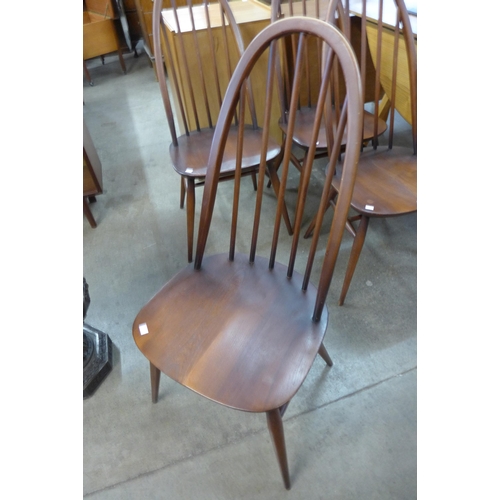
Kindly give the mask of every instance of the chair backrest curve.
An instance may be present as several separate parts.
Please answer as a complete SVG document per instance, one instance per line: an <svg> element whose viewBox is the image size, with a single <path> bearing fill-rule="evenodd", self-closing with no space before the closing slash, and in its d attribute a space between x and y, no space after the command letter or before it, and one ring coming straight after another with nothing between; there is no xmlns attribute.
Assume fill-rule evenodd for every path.
<svg viewBox="0 0 500 500"><path fill-rule="evenodd" d="M196 270L202 270L202 262L212 219L220 170L226 141L231 123L231 117L245 88L245 82L256 62L266 49L270 47L267 81L268 88L266 108L270 108L273 93L268 89L276 84L275 79L277 40L295 33L304 38L311 36L319 37L331 49L324 68L315 124L311 140L311 151L304 168L304 176L311 176L315 146L323 113L327 114L331 107L325 104L331 79L330 75L334 53L337 59L347 84L347 97L342 116L341 125L346 127L347 141L342 159L343 163L341 187L320 273L317 298L313 319L318 320L321 315L331 281L350 204L361 145L361 131L363 111L360 76L355 54L345 36L335 27L323 21L304 17L292 17L272 23L256 36L245 51L236 68L230 82L221 108L208 161L208 168L202 204L196 254L194 266ZM290 134L285 143L281 185L274 222L274 231L269 264L271 270L274 266L278 235L282 217L282 209L292 142ZM263 143L259 174L259 182L250 256L250 263L254 257L260 216L261 192L264 186L265 162L265 145ZM336 163L339 159L340 139L331 156L321 196L320 207L327 207L329 188ZM300 224L302 218L304 201L307 195L307 183L303 183L299 191L296 224ZM310 274L310 265L314 261L315 249L312 245L309 254L308 267L304 276L303 289L306 289ZM292 245L289 266L289 275L294 272L294 264L297 248ZM301 76L300 70L295 78L292 94L294 99L298 99L298 87ZM237 161L234 201L238 201L238 159ZM269 129L270 113L266 113L264 132ZM240 124L240 137L244 140L243 128ZM236 211L232 223L236 231ZM301 64L299 50L297 68ZM293 127L293 115L289 125Z"/></svg>
<svg viewBox="0 0 500 500"><path fill-rule="evenodd" d="M413 153L417 154L417 63L416 34L413 33L411 20L404 0L380 0L372 1L362 0L356 3L356 9L361 10L357 14L361 20L361 38L365 46L363 50L366 55L362 57L360 62L363 86L373 86L375 90L374 101L374 114L379 116L379 112L388 117L388 144L390 149L397 140L395 133L395 115L396 109L406 121L411 125ZM369 79L365 74L366 64L369 59L375 70L373 78ZM380 107L384 92L387 99L386 110ZM347 7L349 9L349 0L345 0ZM372 144L377 148L377 140Z"/></svg>
<svg viewBox="0 0 500 500"><path fill-rule="evenodd" d="M215 53L217 44L210 19L208 0L193 6L192 0L187 0L187 6L177 7L175 0L171 0L171 12L174 20L171 28L166 27L162 17L163 0L154 0L152 24L155 67L169 128L174 146L178 146L178 137L183 133L188 135L194 130L199 130L206 126L213 127L218 112L215 108L214 102L221 106L225 88L219 76L220 72L225 71L230 75L232 71L230 56L227 48L216 58ZM227 0L220 0L215 4L210 5L213 14L213 6L219 4L221 18L225 20L220 27L220 39L226 47L232 44L228 37L228 31L233 38L237 56L240 57L244 50L244 42L237 23ZM257 128L253 91L249 80L247 96L252 125ZM197 30L192 8L202 9L206 29ZM172 93L176 100L177 124L175 119L174 108L168 89L165 68L168 63L168 74ZM191 83L192 71L196 72L196 78L200 79L201 94L195 94ZM199 39L201 35L207 46L202 50L212 53L211 57L201 60ZM177 43L169 44L167 34L168 29L173 29ZM215 102L207 92L206 80L211 82L209 86L216 95ZM188 36L196 50L189 50L184 41L184 36ZM180 22L186 23L190 29L181 29ZM187 62L189 58L192 63L192 69ZM183 21L179 21L181 11ZM178 127L184 131L179 132Z"/></svg>
<svg viewBox="0 0 500 500"><path fill-rule="evenodd" d="M394 0L399 10L399 14L401 18L401 23L403 27L403 35L405 40L408 62L410 85L411 115L412 135L414 154L417 154L417 98L418 94L417 89L417 54L408 11L405 4L404 0Z"/></svg>
<svg viewBox="0 0 500 500"><path fill-rule="evenodd" d="M323 20L338 27L349 38L349 21L344 10L341 0L316 1L306 0L295 1L289 0L271 0L271 23L286 17L310 17ZM321 45L318 39L316 45L312 44L305 53L304 69L306 76L303 80L301 93L302 97L299 103L299 107L304 105L311 106L316 101L317 81L321 64ZM281 120L286 123L289 109L290 93L290 80L295 70L290 64L290 60L286 60L282 71L277 74L281 103ZM288 52L297 52L297 37L291 37L288 41L290 45ZM339 81L335 86L339 89Z"/></svg>

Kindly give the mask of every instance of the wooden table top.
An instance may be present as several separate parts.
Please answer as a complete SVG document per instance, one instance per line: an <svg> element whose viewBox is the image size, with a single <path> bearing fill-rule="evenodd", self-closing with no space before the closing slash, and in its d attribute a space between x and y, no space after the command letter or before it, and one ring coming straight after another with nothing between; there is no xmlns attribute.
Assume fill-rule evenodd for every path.
<svg viewBox="0 0 500 500"><path fill-rule="evenodd" d="M239 0L230 2L230 6L236 20L237 24L247 23L265 20L270 20L271 11L270 7L255 0ZM200 5L195 5L192 10L195 28L197 30L207 29L206 15L204 6ZM178 7L177 12L181 32L188 32L192 30L192 24L188 8L186 7ZM219 4L215 3L208 6L208 10L212 28L221 27L222 23ZM165 24L172 32L176 32L176 24L173 9L164 9L162 14Z"/></svg>

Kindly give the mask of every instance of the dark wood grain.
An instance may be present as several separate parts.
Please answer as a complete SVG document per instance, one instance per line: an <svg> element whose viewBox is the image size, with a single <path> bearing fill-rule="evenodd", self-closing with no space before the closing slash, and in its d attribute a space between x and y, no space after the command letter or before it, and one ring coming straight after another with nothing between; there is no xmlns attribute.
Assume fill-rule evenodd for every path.
<svg viewBox="0 0 500 500"><path fill-rule="evenodd" d="M361 146L362 118L361 82L355 55L347 40L332 25L310 18L290 18L273 23L258 34L243 54L230 82L222 105L208 156L196 250L194 262L175 274L139 312L133 324L133 337L139 349L149 361L153 401L157 401L160 371L178 383L215 402L242 411L266 413L269 430L274 444L285 488L291 488L282 417L290 401L299 389L318 354L330 367L332 362L323 342L328 322L327 297L350 204ZM245 142L255 140L254 130L246 126L243 120L246 83L261 56L269 58L268 73L261 76L269 89L275 88L279 72L276 67L279 61L276 42L291 34L298 34L301 41L307 36L316 36L330 46L336 54L348 85L347 99L338 122L339 138L346 132L345 152L340 158L341 140L334 141L321 197L320 210L328 203L332 179L337 166L344 172L326 251L316 263L317 240L320 230L316 229L306 258L299 258L299 232L295 231L287 251L278 252L278 245L286 239L279 236L284 217L283 207L293 140L289 134L280 154L283 160L280 183L275 179L278 200L273 213L264 209L265 173L267 169L271 113L276 92L267 91L258 162L259 171L254 212L239 209L240 187L244 165ZM234 146L235 169L228 253L205 254L219 183L225 173L224 161ZM334 61L331 54L325 61L325 77L321 83L310 148L313 153L324 112L326 123L332 123L331 106L324 106L332 82L328 75ZM314 158L313 154L305 161L296 206L296 228L301 225ZM296 109L303 72L297 72L292 83L291 109ZM227 138L233 133L233 116L237 110L240 117L235 147ZM319 265L319 281L317 287L310 282L312 265ZM237 224L246 217L245 231ZM259 238L270 243L258 246ZM241 248L249 249L244 255Z"/></svg>
<svg viewBox="0 0 500 500"><path fill-rule="evenodd" d="M310 285L306 292L301 291L302 277L298 273L288 280L286 266L276 263L274 270L269 270L267 259L259 256L251 266L246 255L236 254L234 262L230 262L226 253L205 258L201 272L188 267L170 281L138 314L133 326L134 338L138 346L151 363L172 379L216 402L245 411L264 412L280 407L291 399L304 380L321 345L327 327L328 313L324 314L320 322L312 322L317 289ZM148 325L149 335L140 335L138 325L144 323ZM197 304L196 308L186 311L186 302Z"/></svg>

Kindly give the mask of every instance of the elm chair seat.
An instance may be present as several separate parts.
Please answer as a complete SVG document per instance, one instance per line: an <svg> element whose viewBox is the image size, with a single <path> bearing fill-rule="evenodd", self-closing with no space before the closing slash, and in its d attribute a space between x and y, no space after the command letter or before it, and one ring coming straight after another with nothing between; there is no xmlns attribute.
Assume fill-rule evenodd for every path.
<svg viewBox="0 0 500 500"><path fill-rule="evenodd" d="M196 178L205 177L207 169L207 162L214 135L214 129L211 128L193 132L189 135L179 136L177 146L171 144L169 149L173 166L176 172L183 176ZM255 171L255 167L260 160L260 146L262 142L262 130L247 126L246 135L248 139L244 144L243 161L242 168L247 171L251 170ZM231 126L228 137L228 143L221 168L221 176L234 176L238 127ZM271 161L280 153L281 145L270 137L269 138L266 160Z"/></svg>
<svg viewBox="0 0 500 500"><path fill-rule="evenodd" d="M149 335L134 335L138 346L151 363L174 380L211 400L235 409L254 412L265 412L281 407L293 397L307 374L321 346L329 315L324 313L320 322L311 322L317 289L311 284L306 293L301 291L302 276L295 273L292 279L287 278L287 267L276 262L274 270L269 270L267 259L258 256L252 266L248 265L248 257L238 253L231 263L225 253L204 257L202 273L188 267L172 278L140 312L134 323L134 332L138 331L138 325L144 323L148 325ZM198 305L189 315L185 315L185 300L194 296ZM287 354L278 362L281 353Z"/></svg>

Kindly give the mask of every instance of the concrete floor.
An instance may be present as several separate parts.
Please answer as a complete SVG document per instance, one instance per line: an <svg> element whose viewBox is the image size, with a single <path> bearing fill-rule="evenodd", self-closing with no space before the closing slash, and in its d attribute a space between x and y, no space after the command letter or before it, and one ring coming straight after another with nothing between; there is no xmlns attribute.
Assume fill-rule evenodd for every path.
<svg viewBox="0 0 500 500"><path fill-rule="evenodd" d="M109 335L114 345L114 368L92 397L84 401L83 496L94 499L384 499L415 499L417 495L417 304L417 215L373 221L344 307L336 306L352 238L345 235L329 299L330 325L324 342L335 364L329 369L318 357L304 384L288 408L284 421L292 488L289 492L284 489L268 432L264 415L242 413L217 405L162 377L158 404L151 404L148 363L136 347L131 334L132 323L141 306L175 273L186 265L185 212L179 208L179 178L169 164L169 134L157 82L147 56L139 49L139 58L126 54L127 74L123 76L117 58L108 57L104 66L97 59L88 64L95 84L83 83L83 115L102 162L104 193L90 206L98 224L94 230L83 217L83 268L92 300L85 322ZM251 203L253 191L250 186L246 198ZM209 250L218 244L212 239Z"/></svg>

